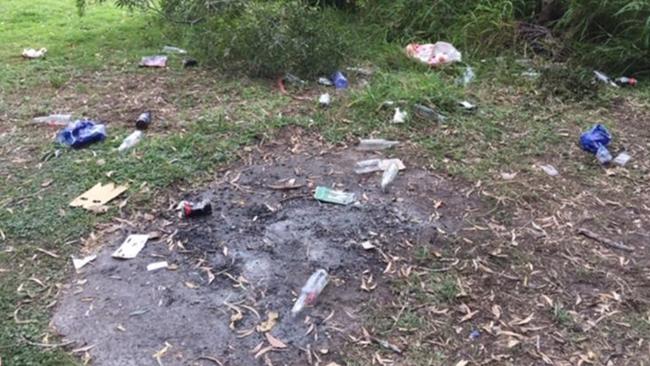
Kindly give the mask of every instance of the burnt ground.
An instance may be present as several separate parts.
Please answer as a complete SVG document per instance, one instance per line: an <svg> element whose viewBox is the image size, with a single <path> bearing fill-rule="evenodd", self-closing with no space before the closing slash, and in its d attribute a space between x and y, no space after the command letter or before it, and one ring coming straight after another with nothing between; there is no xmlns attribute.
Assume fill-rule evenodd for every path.
<svg viewBox="0 0 650 366"><path fill-rule="evenodd" d="M393 279L417 269L406 258L416 249L434 252L442 251L466 225L465 216L479 207L476 201L465 196L472 189L461 183L447 180L417 167L417 162L404 159L406 167L387 194L379 189L380 174L355 175L352 168L356 161L385 155L358 151L350 147L329 146L298 131L287 129L277 143L263 145L251 152L245 164L231 168L205 190L177 198L196 200L207 197L213 202L213 215L204 218L180 219L170 209L149 224L145 220L124 222L107 237L108 244L99 252L97 260L83 269L64 290L52 323L56 330L87 352L95 365L140 365L155 364L154 354L158 353L160 363L166 365L210 364L239 365L259 364L294 365L352 362L342 351L352 339L365 345L383 338L362 331L374 309L389 305L396 296L391 290ZM330 273L330 282L316 304L293 318L290 309L304 282L319 267ZM150 241L137 258L127 261L114 260L109 256L128 234L155 231L163 234L159 240ZM318 202L311 197L317 184L357 193L358 204L343 206ZM269 342L260 327L272 311L280 317L269 333L286 344L286 348L268 348ZM175 269L146 272L146 264L166 259ZM295 179L296 189L278 189L286 179ZM364 251L361 242L369 242L376 248ZM388 152L387 157L400 157L400 150Z"/></svg>

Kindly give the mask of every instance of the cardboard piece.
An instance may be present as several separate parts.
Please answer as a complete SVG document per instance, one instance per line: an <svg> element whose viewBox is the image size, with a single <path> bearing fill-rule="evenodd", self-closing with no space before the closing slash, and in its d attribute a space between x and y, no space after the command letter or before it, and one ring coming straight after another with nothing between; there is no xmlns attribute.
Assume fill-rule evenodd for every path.
<svg viewBox="0 0 650 366"><path fill-rule="evenodd" d="M81 207L88 210L92 210L95 207L104 205L118 196L122 193L127 190L127 186L117 186L113 183L109 183L105 185L98 183L92 188L76 198L70 203L70 206L75 207Z"/></svg>
<svg viewBox="0 0 650 366"><path fill-rule="evenodd" d="M80 259L73 256L72 255L72 260L74 268L78 271L79 270L87 264L96 259L98 257L95 255L91 255Z"/></svg>
<svg viewBox="0 0 650 366"><path fill-rule="evenodd" d="M135 258L138 254L144 247L149 237L148 235L144 235L132 234L134 235L129 235L119 248L112 254L112 258L129 259Z"/></svg>

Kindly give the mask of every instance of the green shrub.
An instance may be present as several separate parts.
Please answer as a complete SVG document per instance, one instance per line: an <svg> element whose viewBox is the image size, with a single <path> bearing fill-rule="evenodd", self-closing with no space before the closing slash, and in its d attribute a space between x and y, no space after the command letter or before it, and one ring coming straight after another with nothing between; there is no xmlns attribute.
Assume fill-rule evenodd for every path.
<svg viewBox="0 0 650 366"><path fill-rule="evenodd" d="M297 1L251 1L244 4L241 8L225 11L210 17L204 22L194 27L191 33L192 47L204 56L208 63L230 70L242 71L254 76L274 77L289 72L305 77L326 73L330 73L340 66L349 47L345 27L341 26L340 13L333 9L312 7Z"/></svg>
<svg viewBox="0 0 650 366"><path fill-rule="evenodd" d="M574 55L582 62L596 68L601 68L609 72L635 72L650 69L650 0L569 0L567 10L555 29L564 32L566 38L575 50Z"/></svg>

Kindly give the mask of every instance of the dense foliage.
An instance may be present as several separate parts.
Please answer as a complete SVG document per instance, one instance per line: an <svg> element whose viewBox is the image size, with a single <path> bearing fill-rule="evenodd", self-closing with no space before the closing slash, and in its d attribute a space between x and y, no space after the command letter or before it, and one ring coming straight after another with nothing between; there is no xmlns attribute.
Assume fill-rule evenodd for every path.
<svg viewBox="0 0 650 366"><path fill-rule="evenodd" d="M606 71L634 73L650 72L650 0L469 0L465 1L433 0L161 0L115 0L117 5L155 12L167 21L180 27L191 27L177 32L191 35L192 43L214 64L246 70L252 74L261 75L279 74L285 71L307 74L319 73L336 68L346 56L354 55L354 50L343 51L349 44L360 39L359 34L365 34L375 42L392 42L402 45L410 41L426 41L445 40L453 42L466 53L493 54L531 50L545 57L576 60L590 67L602 68ZM80 10L90 0L77 0Z"/></svg>

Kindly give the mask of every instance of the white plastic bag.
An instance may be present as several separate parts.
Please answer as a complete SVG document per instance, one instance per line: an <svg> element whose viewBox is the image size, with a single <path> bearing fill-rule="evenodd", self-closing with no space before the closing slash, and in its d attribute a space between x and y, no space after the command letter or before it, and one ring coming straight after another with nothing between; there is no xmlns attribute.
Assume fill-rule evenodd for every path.
<svg viewBox="0 0 650 366"><path fill-rule="evenodd" d="M415 43L409 44L406 48L406 52L408 56L428 65L433 66L437 66L461 61L462 55L452 44L445 42L437 42L434 44L419 44Z"/></svg>

